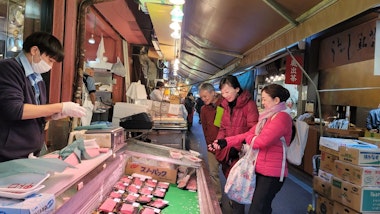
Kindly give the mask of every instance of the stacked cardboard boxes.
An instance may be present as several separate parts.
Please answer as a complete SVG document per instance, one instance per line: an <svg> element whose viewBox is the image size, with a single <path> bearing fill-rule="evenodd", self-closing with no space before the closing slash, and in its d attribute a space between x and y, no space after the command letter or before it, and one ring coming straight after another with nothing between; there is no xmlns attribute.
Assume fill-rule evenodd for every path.
<svg viewBox="0 0 380 214"><path fill-rule="evenodd" d="M380 149L375 145L358 140L337 138L320 137L321 160L318 175L313 178L313 187L318 196L316 203L316 213L333 214L348 213L346 214L367 213L380 213Z"/></svg>

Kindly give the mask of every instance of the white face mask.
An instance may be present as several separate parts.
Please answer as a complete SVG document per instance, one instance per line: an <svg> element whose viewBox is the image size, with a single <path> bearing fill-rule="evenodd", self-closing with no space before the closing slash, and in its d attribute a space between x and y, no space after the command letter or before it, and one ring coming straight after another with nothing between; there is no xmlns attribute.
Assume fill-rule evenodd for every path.
<svg viewBox="0 0 380 214"><path fill-rule="evenodd" d="M40 57L40 62L36 63L34 63L33 59L33 55L32 57L32 67L34 71L34 72L42 74L43 73L45 73L49 71L52 67L47 63Z"/></svg>

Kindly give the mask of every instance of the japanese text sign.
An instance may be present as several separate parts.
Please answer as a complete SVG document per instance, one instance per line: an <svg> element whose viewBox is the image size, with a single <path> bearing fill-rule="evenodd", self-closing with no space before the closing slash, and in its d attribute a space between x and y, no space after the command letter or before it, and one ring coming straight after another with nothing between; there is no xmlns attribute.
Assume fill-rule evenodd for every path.
<svg viewBox="0 0 380 214"><path fill-rule="evenodd" d="M285 84L292 84L299 85L301 84L302 76L302 71L294 59L295 58L302 67L303 65L303 56L299 55L295 55L293 59L290 55L288 55L286 61Z"/></svg>

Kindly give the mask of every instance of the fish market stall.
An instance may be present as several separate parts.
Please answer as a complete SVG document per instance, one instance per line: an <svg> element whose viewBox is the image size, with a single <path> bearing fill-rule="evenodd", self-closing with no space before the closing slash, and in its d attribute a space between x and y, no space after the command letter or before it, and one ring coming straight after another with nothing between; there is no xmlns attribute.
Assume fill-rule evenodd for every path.
<svg viewBox="0 0 380 214"><path fill-rule="evenodd" d="M129 209L124 206L130 206L131 211L138 209L142 212L145 209L149 209L156 204L160 202L166 204L164 208L155 210L156 213L161 213L165 214L176 213L180 210L184 213L194 214L198 213L203 214L220 214L221 210L213 189L210 188L209 176L205 163L198 158L196 152L180 150L164 146L147 143L133 139L127 139L127 143L120 150L113 154L104 160L105 156L98 160L93 160L92 164L80 164L75 168L71 168L58 175L52 176L46 183L47 188L42 192L48 192L56 195L56 209L55 213L97 213L120 212L120 209ZM127 191L135 191L129 188L135 182L141 182L141 189L136 190L138 194L142 195L141 191L148 191L142 187L151 181L159 183L167 183L168 187L164 197L157 195L150 198L142 198L136 197L136 201L132 201L126 202L128 196ZM127 179L129 183L123 190L119 189L122 181L126 185ZM118 199L112 198L119 194L121 198ZM152 200L151 205L144 200ZM91 165L96 165L96 167L88 167ZM79 178L74 179L75 175Z"/></svg>

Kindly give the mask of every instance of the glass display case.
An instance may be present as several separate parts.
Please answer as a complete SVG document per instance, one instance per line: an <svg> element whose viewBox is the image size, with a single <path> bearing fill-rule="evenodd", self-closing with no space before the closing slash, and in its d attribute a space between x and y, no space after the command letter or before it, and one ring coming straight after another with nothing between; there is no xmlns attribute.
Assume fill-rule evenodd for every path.
<svg viewBox="0 0 380 214"><path fill-rule="evenodd" d="M16 56L22 49L23 42L25 35L28 35L33 32L40 30L41 8L41 2L44 0L0 0L0 59L4 58L8 58Z"/></svg>

